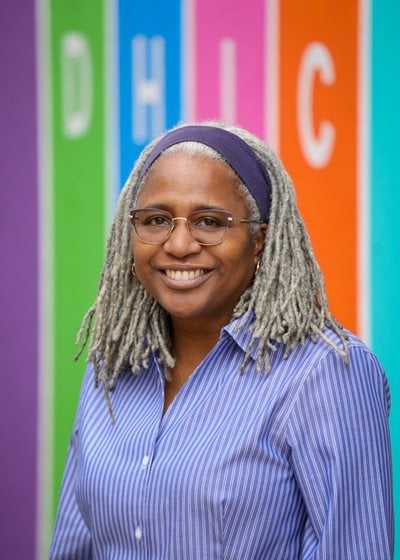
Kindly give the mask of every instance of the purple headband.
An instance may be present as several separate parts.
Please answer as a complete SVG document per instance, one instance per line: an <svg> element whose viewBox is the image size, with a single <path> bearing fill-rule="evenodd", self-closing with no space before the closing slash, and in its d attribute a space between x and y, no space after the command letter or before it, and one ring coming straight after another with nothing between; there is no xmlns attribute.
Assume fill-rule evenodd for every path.
<svg viewBox="0 0 400 560"><path fill-rule="evenodd" d="M140 173L140 181L150 167L163 151L173 145L188 141L197 141L214 149L221 155L237 174L247 187L255 200L259 209L262 221L267 221L269 213L271 192L272 190L270 178L264 165L247 143L238 136L222 128L200 125L191 125L175 129L165 135L150 153Z"/></svg>

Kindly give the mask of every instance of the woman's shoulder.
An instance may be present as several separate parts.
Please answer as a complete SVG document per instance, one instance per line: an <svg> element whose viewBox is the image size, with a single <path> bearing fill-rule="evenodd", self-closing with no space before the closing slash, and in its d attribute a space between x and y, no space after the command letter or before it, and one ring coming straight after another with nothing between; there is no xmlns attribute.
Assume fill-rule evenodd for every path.
<svg viewBox="0 0 400 560"><path fill-rule="evenodd" d="M315 343L311 341L307 343L310 348L314 343L314 350L309 350L314 358L308 374L304 379L305 386L319 387L321 391L334 391L340 386L345 387L361 395L365 390L380 393L382 400L386 405L388 411L390 407L390 398L388 382L383 367L378 358L367 344L356 335L348 330L342 331L346 337L344 343L336 332L327 327Z"/></svg>
<svg viewBox="0 0 400 560"><path fill-rule="evenodd" d="M379 360L373 352L358 336L347 330L343 330L344 337L340 337L333 329L326 328L315 338L307 337L302 344L299 344L286 355L282 346L278 348L275 357L271 355L271 365L273 370L283 372L284 376L288 376L292 382L298 387L312 379L319 378L322 383L329 378L333 379L337 376L350 376L359 378L359 382L363 382L363 377L367 376L374 378L374 382L380 385L387 385L385 373Z"/></svg>
<svg viewBox="0 0 400 560"><path fill-rule="evenodd" d="M344 328L340 337L336 331L326 326L315 338L307 337L302 346L305 355L309 355L314 359L315 363L334 357L340 358L345 363L350 363L352 358L356 355L362 355L369 358L381 368L377 357L368 345L355 334Z"/></svg>
<svg viewBox="0 0 400 560"><path fill-rule="evenodd" d="M344 363L350 366L356 366L358 361L362 360L363 361L370 364L371 368L375 369L384 375L384 370L378 358L372 349L360 338L355 334L347 329L343 329L343 333L345 337L345 342L342 341L336 332L328 328L323 331L323 337L321 337L320 344L325 342L324 338L326 335L325 355L328 357L335 356L342 357Z"/></svg>

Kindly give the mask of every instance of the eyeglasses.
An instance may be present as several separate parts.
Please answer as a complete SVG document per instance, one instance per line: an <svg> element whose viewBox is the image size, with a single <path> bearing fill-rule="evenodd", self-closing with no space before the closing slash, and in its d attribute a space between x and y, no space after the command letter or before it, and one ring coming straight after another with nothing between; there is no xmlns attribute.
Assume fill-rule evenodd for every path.
<svg viewBox="0 0 400 560"><path fill-rule="evenodd" d="M228 228L233 227L235 223L256 223L261 224L265 222L237 218L233 217L230 212L222 210L202 210L196 211L185 217L173 217L169 212L155 208L147 208L145 209L134 209L130 211L130 220L133 226L137 236L142 242L150 244L161 244L167 241L175 227L176 220L184 220L190 237L195 243L204 246L210 246L220 244L225 238Z"/></svg>

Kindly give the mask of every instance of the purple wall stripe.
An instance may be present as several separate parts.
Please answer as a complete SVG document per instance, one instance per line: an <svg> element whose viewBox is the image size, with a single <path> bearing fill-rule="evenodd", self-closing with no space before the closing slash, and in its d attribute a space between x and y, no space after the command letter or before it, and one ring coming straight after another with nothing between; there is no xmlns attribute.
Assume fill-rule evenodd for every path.
<svg viewBox="0 0 400 560"><path fill-rule="evenodd" d="M2 390L0 394L0 439L2 443L2 472L0 478L0 532L1 556L10 560L29 560L34 557L35 545L36 436L37 414L38 311L37 294L38 290L37 185L37 137L35 71L34 0L22 0L15 3L4 2L0 3L0 17L2 31L0 35L1 58L0 120L3 131L0 142L1 157L0 176L0 260L2 267L0 278L0 307L3 315L0 324L0 343L2 351Z"/></svg>

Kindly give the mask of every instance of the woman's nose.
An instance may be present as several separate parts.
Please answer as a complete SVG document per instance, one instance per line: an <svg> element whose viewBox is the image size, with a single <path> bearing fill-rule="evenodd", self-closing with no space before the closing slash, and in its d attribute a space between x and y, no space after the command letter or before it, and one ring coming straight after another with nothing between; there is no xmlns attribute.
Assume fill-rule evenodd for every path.
<svg viewBox="0 0 400 560"><path fill-rule="evenodd" d="M174 219L172 232L167 240L164 244L164 249L170 253L180 257L193 253L197 253L201 250L201 246L192 239L190 235L186 218L178 218L180 217Z"/></svg>

